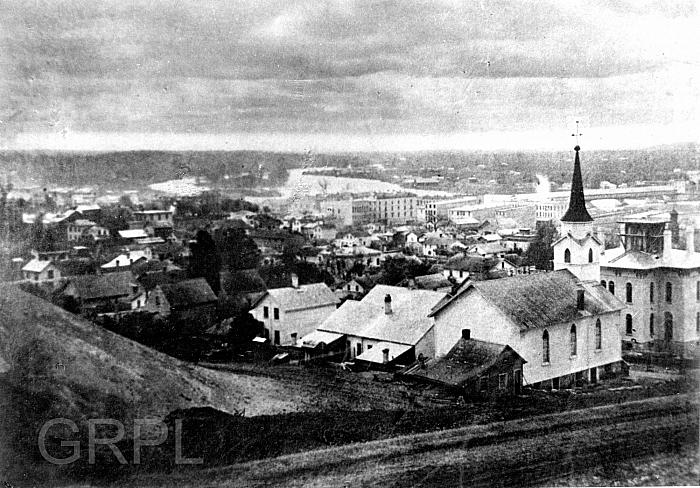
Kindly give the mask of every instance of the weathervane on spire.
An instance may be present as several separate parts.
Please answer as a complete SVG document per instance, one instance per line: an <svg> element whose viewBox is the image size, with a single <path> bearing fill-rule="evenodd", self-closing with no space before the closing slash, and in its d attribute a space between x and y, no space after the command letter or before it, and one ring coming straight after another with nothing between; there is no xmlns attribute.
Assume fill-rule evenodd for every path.
<svg viewBox="0 0 700 488"><path fill-rule="evenodd" d="M571 135L576 138L576 144L575 149L577 152L580 148L579 143L579 136L582 136L582 133L579 132L579 122L577 119L576 124L576 132Z"/></svg>

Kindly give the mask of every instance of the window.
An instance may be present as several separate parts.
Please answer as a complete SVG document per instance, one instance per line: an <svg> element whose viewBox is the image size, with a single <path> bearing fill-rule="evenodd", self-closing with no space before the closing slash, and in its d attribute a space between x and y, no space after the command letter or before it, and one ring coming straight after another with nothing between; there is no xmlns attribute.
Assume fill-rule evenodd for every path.
<svg viewBox="0 0 700 488"><path fill-rule="evenodd" d="M633 331L633 319L631 314L627 314L625 320L626 326L625 331L626 329L626 335L632 335Z"/></svg>
<svg viewBox="0 0 700 488"><path fill-rule="evenodd" d="M608 289L610 293L614 295L615 293L615 285L614 281L610 280L608 284Z"/></svg>
<svg viewBox="0 0 700 488"><path fill-rule="evenodd" d="M649 331L650 337L652 337L653 339L654 333L655 318L653 313L651 313L649 319Z"/></svg>
<svg viewBox="0 0 700 488"><path fill-rule="evenodd" d="M700 332L700 312L697 312L696 315L696 332Z"/></svg>
<svg viewBox="0 0 700 488"><path fill-rule="evenodd" d="M263 309L263 318L267 319L268 317L269 319L269 308L268 306L264 306Z"/></svg>
<svg viewBox="0 0 700 488"><path fill-rule="evenodd" d="M672 288L672 284L671 282L667 282L666 285L666 302L671 303L672 303L672 295L673 291Z"/></svg>
<svg viewBox="0 0 700 488"><path fill-rule="evenodd" d="M155 303L156 307L160 307L160 297L156 295L155 298Z"/></svg>
<svg viewBox="0 0 700 488"><path fill-rule="evenodd" d="M546 329L543 333L542 341L543 355L543 362L549 364L550 360L549 335L547 330Z"/></svg>
<svg viewBox="0 0 700 488"><path fill-rule="evenodd" d="M280 343L280 331L275 330L274 333L274 343L275 345L279 345Z"/></svg>
<svg viewBox="0 0 700 488"><path fill-rule="evenodd" d="M699 301L700 301L700 281L696 282L696 300Z"/></svg>
<svg viewBox="0 0 700 488"><path fill-rule="evenodd" d="M479 382L479 388L482 392L487 390L488 388L488 377L486 376L481 376Z"/></svg>
<svg viewBox="0 0 700 488"><path fill-rule="evenodd" d="M274 308L273 311L273 316L274 320L279 320L279 310L278 308Z"/></svg>
<svg viewBox="0 0 700 488"><path fill-rule="evenodd" d="M576 328L575 324L572 324L570 331L570 355L572 356L576 356L577 350L577 337Z"/></svg>
<svg viewBox="0 0 700 488"><path fill-rule="evenodd" d="M363 350L362 344L361 343L357 343L356 348L356 356L358 356L362 354Z"/></svg>
<svg viewBox="0 0 700 488"><path fill-rule="evenodd" d="M564 253L564 262L566 263L570 263L571 261L571 253L569 249L567 248Z"/></svg>
<svg viewBox="0 0 700 488"><path fill-rule="evenodd" d="M356 285L355 287L355 291L358 292L360 291L359 285Z"/></svg>
<svg viewBox="0 0 700 488"><path fill-rule="evenodd" d="M588 256L588 262L591 263L593 262L593 250L591 249L589 249Z"/></svg>
<svg viewBox="0 0 700 488"><path fill-rule="evenodd" d="M652 282L649 287L649 299L650 303L653 303L654 301L654 283Z"/></svg>
<svg viewBox="0 0 700 488"><path fill-rule="evenodd" d="M597 319L595 326L595 349L598 350L602 349L602 328L600 319Z"/></svg>
<svg viewBox="0 0 700 488"><path fill-rule="evenodd" d="M54 279L54 271L52 270L48 270L47 275L48 279L50 280Z"/></svg>
<svg viewBox="0 0 700 488"><path fill-rule="evenodd" d="M664 340L668 342L673 341L673 315L669 312L664 312L664 324L665 328L664 333Z"/></svg>
<svg viewBox="0 0 700 488"><path fill-rule="evenodd" d="M507 387L507 373L500 373L498 377L498 386L499 390L505 390Z"/></svg>
<svg viewBox="0 0 700 488"><path fill-rule="evenodd" d="M628 282L627 284L626 282L626 302L628 303L632 303L632 295L633 297L632 290L632 284Z"/></svg>
<svg viewBox="0 0 700 488"><path fill-rule="evenodd" d="M607 282L605 280L601 280L601 285L602 287L607 289Z"/></svg>

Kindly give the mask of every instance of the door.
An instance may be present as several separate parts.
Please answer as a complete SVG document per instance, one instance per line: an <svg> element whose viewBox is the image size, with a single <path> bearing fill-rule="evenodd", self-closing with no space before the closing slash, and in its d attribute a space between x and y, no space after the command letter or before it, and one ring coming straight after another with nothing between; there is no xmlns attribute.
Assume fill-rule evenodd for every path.
<svg viewBox="0 0 700 488"><path fill-rule="evenodd" d="M593 384L597 383L597 367L596 369L595 367L590 369L590 382Z"/></svg>
<svg viewBox="0 0 700 488"><path fill-rule="evenodd" d="M521 391L521 385L522 381L521 376L521 370L514 370L513 377L513 391L515 395L519 395Z"/></svg>
<svg viewBox="0 0 700 488"><path fill-rule="evenodd" d="M274 331L274 343L275 345L279 345L280 343L280 331L276 331L278 330Z"/></svg>

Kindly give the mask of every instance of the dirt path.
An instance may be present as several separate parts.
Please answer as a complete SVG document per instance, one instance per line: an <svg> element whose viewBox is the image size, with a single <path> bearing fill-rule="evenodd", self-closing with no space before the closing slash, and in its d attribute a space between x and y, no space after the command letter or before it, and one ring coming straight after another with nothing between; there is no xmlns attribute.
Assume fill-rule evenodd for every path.
<svg viewBox="0 0 700 488"><path fill-rule="evenodd" d="M516 486L540 483L586 469L593 465L677 449L697 441L698 416L696 395L687 394L587 409L532 418L401 437L297 454L188 474L166 479L157 476L140 479L135 485L221 486L378 486Z"/></svg>

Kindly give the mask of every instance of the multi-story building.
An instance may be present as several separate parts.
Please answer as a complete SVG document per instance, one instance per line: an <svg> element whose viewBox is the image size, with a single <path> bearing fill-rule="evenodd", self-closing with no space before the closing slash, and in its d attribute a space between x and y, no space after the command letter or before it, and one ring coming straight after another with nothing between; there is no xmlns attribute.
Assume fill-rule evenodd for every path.
<svg viewBox="0 0 700 488"><path fill-rule="evenodd" d="M137 221L147 223L145 224L162 223L166 223L173 224L173 217L174 211L172 208L167 210L152 210L136 211L133 213L134 217Z"/></svg>
<svg viewBox="0 0 700 488"><path fill-rule="evenodd" d="M416 220L418 205L423 202L412 194L377 194L373 198L368 199L370 211L375 220L390 225L399 225Z"/></svg>
<svg viewBox="0 0 700 488"><path fill-rule="evenodd" d="M670 221L664 217L645 216L640 218L628 218L620 222L621 248L606 250L601 259L601 283L626 303L621 333L624 342L628 348L639 350L661 350L688 356L694 352L700 339L700 253L694 251L694 229L686 228L686 250L673 249Z"/></svg>
<svg viewBox="0 0 700 488"><path fill-rule="evenodd" d="M422 216L426 222L434 222L438 220L448 218L449 210L455 208L467 205L473 205L479 203L479 197L475 196L466 196L462 197L449 199L425 199L420 206L420 210L417 214Z"/></svg>
<svg viewBox="0 0 700 488"><path fill-rule="evenodd" d="M536 217L538 221L552 221L558 224L559 219L563 216L567 209L567 202L564 200L544 200L536 203Z"/></svg>

